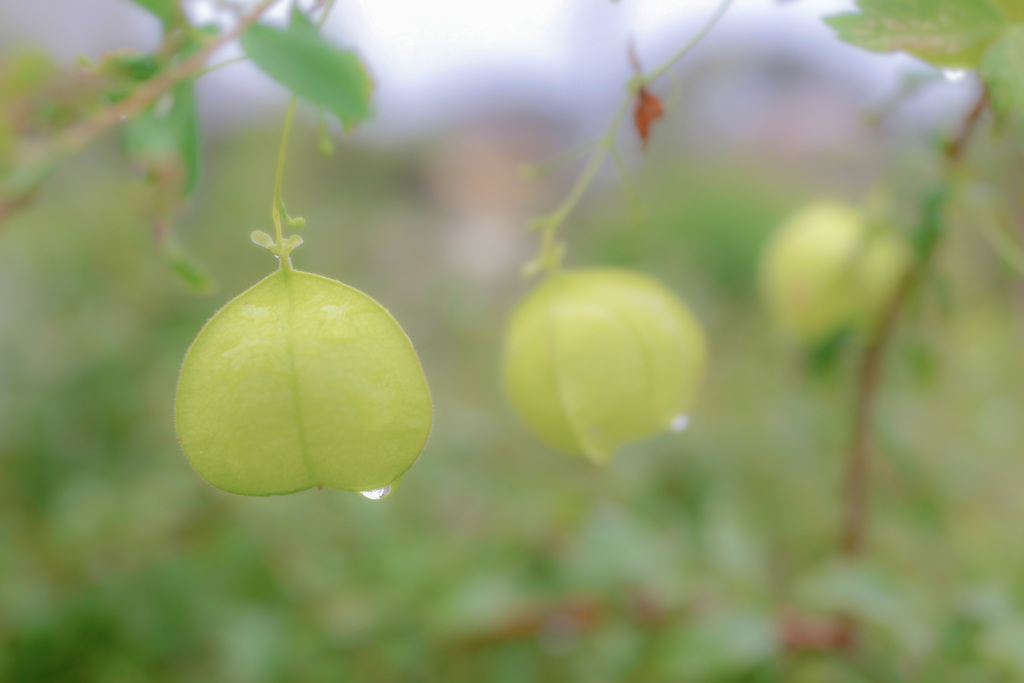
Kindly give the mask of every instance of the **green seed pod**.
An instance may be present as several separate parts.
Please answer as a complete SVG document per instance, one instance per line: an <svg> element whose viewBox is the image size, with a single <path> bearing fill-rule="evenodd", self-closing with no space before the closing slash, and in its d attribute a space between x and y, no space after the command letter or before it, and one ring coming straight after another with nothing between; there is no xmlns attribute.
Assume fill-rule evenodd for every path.
<svg viewBox="0 0 1024 683"><path fill-rule="evenodd" d="M760 273L762 295L777 327L784 336L807 345L817 344L846 329L862 330L874 320L896 287L911 258L910 248L892 233L871 233L862 215L851 207L840 203L823 201L806 206L787 219L771 239L762 255Z"/></svg>
<svg viewBox="0 0 1024 683"><path fill-rule="evenodd" d="M175 407L177 433L186 457L206 480L225 491L247 495L287 494L320 485L347 491L372 491L390 486L416 461L428 438L432 421L432 403L424 373L411 343L396 320L372 298L335 280L292 269L279 269L228 303L207 322L187 353L180 373Z"/></svg>
<svg viewBox="0 0 1024 683"><path fill-rule="evenodd" d="M661 283L644 274L622 269L587 269L555 272L525 299L514 314L508 330L503 362L504 385L511 403L527 425L548 445L571 454L581 454L595 462L604 462L625 442L643 439L670 428L683 428L706 364L707 346L703 330L683 302Z"/></svg>

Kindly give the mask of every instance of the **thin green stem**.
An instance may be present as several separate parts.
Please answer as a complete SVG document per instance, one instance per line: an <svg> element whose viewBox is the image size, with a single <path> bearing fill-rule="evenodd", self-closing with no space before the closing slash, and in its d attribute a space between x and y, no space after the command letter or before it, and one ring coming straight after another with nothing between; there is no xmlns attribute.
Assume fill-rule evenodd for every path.
<svg viewBox="0 0 1024 683"><path fill-rule="evenodd" d="M280 141L272 202L271 215L275 230L275 245L279 253L281 268L286 271L292 269L289 250L285 248L282 219L282 213L287 217L283 196L283 190L284 170L290 136L298 101L298 95L293 95L288 107ZM322 28L334 5L334 0L326 0L323 11L317 23L317 29Z"/></svg>
<svg viewBox="0 0 1024 683"><path fill-rule="evenodd" d="M589 153L604 140L604 136L587 142L583 144L560 153L542 162L521 166L520 173L525 178L539 178L546 175L559 166L576 161Z"/></svg>
<svg viewBox="0 0 1024 683"><path fill-rule="evenodd" d="M549 219L553 225L560 226L582 198L603 164L609 148L604 140L591 156L582 172L566 197L556 210L551 214Z"/></svg>
<svg viewBox="0 0 1024 683"><path fill-rule="evenodd" d="M644 75L641 79L644 84L650 84L665 74L693 49L715 26L735 0L722 0L716 10L702 28L693 38L668 60L658 67Z"/></svg>
<svg viewBox="0 0 1024 683"><path fill-rule="evenodd" d="M205 67L196 73L195 77L199 78L217 70L239 63L249 60L248 56L241 56L226 60L223 62Z"/></svg>
<svg viewBox="0 0 1024 683"><path fill-rule="evenodd" d="M283 204L283 183L284 169L289 139L298 99L297 95L293 95L287 111L279 148L271 215L275 230L276 244L280 249L283 244L283 232L281 215ZM281 259L282 268L290 270L290 258L286 256Z"/></svg>
<svg viewBox="0 0 1024 683"><path fill-rule="evenodd" d="M638 223L642 222L643 208L639 193L625 162L614 143L609 149L612 160L619 174L625 196L631 212L630 218L634 223Z"/></svg>
<svg viewBox="0 0 1024 683"><path fill-rule="evenodd" d="M706 36L731 6L734 0L722 0L714 13L696 35L668 60L653 70L635 77L627 83L627 94L618 108L604 134L588 146L594 147L590 157L577 180L570 189L568 194L555 211L532 224L543 229L540 252L534 263L540 263L549 272L556 269L560 260L555 252L559 247L556 237L558 229L568 217L587 191L609 155L615 155L615 139L628 114L638 92L665 74ZM620 158L613 158L625 178L625 168ZM575 150L559 158L575 158Z"/></svg>

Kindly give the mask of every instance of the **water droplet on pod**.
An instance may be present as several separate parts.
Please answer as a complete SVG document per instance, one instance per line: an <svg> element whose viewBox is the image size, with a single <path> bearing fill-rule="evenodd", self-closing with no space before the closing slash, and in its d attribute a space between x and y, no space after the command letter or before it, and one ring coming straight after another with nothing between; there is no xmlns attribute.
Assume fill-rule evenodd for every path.
<svg viewBox="0 0 1024 683"><path fill-rule="evenodd" d="M678 433L682 432L690 425L690 419L688 415L680 414L675 417L670 424L670 428L673 432Z"/></svg>
<svg viewBox="0 0 1024 683"><path fill-rule="evenodd" d="M385 498L391 493L392 487L389 485L382 488L360 492L363 497L372 500L379 500Z"/></svg>
<svg viewBox="0 0 1024 683"><path fill-rule="evenodd" d="M289 269L275 272L227 304L206 323L186 355L179 378L175 410L177 433L186 457L205 479L222 490L245 495L279 495L324 486L377 499L384 497L418 458L429 435L432 419L432 403L422 368L407 336L394 318L370 296L329 278ZM327 313L333 309L345 310L346 316Z"/></svg>
<svg viewBox="0 0 1024 683"><path fill-rule="evenodd" d="M506 338L503 374L507 396L523 420L539 437L554 448L599 462L607 461L621 444L648 438L673 426L675 416L684 415L693 403L706 364L707 344L700 324L676 294L651 276L625 269L601 268L562 271L552 274L531 293L513 315Z"/></svg>

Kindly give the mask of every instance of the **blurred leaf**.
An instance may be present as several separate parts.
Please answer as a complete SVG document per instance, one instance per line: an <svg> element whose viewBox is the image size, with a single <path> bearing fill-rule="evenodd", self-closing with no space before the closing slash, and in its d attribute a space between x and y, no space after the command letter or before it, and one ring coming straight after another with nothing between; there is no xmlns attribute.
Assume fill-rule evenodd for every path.
<svg viewBox="0 0 1024 683"><path fill-rule="evenodd" d="M829 565L802 583L799 594L808 607L822 611L849 614L880 633L887 635L906 654L919 654L925 651L932 637L930 618L907 583L898 583L895 578L869 566L847 562Z"/></svg>
<svg viewBox="0 0 1024 683"><path fill-rule="evenodd" d="M12 99L26 95L36 90L43 84L49 81L57 72L57 68L51 57L41 52L28 51L19 53L6 57L0 69L0 100Z"/></svg>
<svg viewBox="0 0 1024 683"><path fill-rule="evenodd" d="M150 12L160 19L164 24L168 28L180 25L185 22L185 17L182 11L178 0L131 0L136 4Z"/></svg>
<svg viewBox="0 0 1024 683"><path fill-rule="evenodd" d="M167 249L166 259L171 271L187 289L203 296L213 294L220 287L206 267L178 248L171 247Z"/></svg>
<svg viewBox="0 0 1024 683"><path fill-rule="evenodd" d="M355 53L334 47L323 39L305 16L295 11L289 28L284 31L264 25L254 25L242 35L242 45L250 59L268 75L301 97L336 114L348 128L369 116L370 110L371 81L363 65Z"/></svg>
<svg viewBox="0 0 1024 683"><path fill-rule="evenodd" d="M995 665L1016 680L1020 680L1024 675L1024 620L1017 618L1000 621L988 629L982 639L980 650L987 661Z"/></svg>
<svg viewBox="0 0 1024 683"><path fill-rule="evenodd" d="M645 88L641 88L638 93L634 109L634 124L642 143L643 149L647 150L651 126L664 116L664 109L660 98L648 92Z"/></svg>
<svg viewBox="0 0 1024 683"><path fill-rule="evenodd" d="M988 51L979 71L992 89L994 105L1002 111L1024 111L1024 26L1015 26L1008 30Z"/></svg>
<svg viewBox="0 0 1024 683"><path fill-rule="evenodd" d="M942 184L923 200L922 207L922 214L911 235L911 242L919 259L923 261L929 258L945 228L943 212L948 196L948 188Z"/></svg>
<svg viewBox="0 0 1024 683"><path fill-rule="evenodd" d="M806 357L806 366L809 373L816 377L826 377L836 368L854 337L854 330L848 327L842 329L831 335L823 341L808 349Z"/></svg>
<svg viewBox="0 0 1024 683"><path fill-rule="evenodd" d="M292 7L291 19L291 23L289 27L289 32L299 37L309 40L321 40L319 31L306 14L304 13L296 5Z"/></svg>
<svg viewBox="0 0 1024 683"><path fill-rule="evenodd" d="M147 54L140 54L128 51L119 51L107 57L98 67L99 72L109 76L114 76L137 82L145 81L154 76L159 70L160 66L155 57Z"/></svg>
<svg viewBox="0 0 1024 683"><path fill-rule="evenodd" d="M669 648L662 656L659 668L673 680L696 681L729 680L773 661L782 651L774 618L750 611L731 611L670 632Z"/></svg>
<svg viewBox="0 0 1024 683"><path fill-rule="evenodd" d="M859 0L860 13L848 13L829 17L826 21L837 30L841 39L869 50L880 52L905 51L937 66L956 68L977 68L987 45L998 36L1005 26L1005 19L984 0Z"/></svg>
<svg viewBox="0 0 1024 683"><path fill-rule="evenodd" d="M32 201L46 177L53 171L55 164L51 162L19 166L0 178L0 226L9 215L23 208Z"/></svg>
<svg viewBox="0 0 1024 683"><path fill-rule="evenodd" d="M185 170L185 178L182 192L187 197L192 195L198 183L201 146L198 115L195 101L194 82L188 81L177 85L170 93L170 101L162 99L123 127L123 141L126 152L132 158L150 165L159 165L172 161L181 161Z"/></svg>

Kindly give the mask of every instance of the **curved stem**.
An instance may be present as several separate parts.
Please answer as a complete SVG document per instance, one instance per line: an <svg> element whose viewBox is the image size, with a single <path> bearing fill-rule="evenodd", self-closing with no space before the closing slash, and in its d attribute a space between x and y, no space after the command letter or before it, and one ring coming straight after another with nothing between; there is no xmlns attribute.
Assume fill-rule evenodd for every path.
<svg viewBox="0 0 1024 683"><path fill-rule="evenodd" d="M298 101L298 95L293 95L290 101L283 126L279 147L272 202L271 215L275 230L275 243L280 252L280 264L282 269L287 271L292 269L290 254L284 251L284 240L282 218L282 213L286 216L283 198L283 188L284 170L291 130ZM323 4L324 10L316 24L318 29L322 28L333 7L335 0L327 0L318 4L317 9Z"/></svg>
<svg viewBox="0 0 1024 683"><path fill-rule="evenodd" d="M730 7L734 0L722 0L716 10L698 33L674 55L664 63L647 74L642 78L643 82L648 84L658 79L666 73L698 44L714 27Z"/></svg>
<svg viewBox="0 0 1024 683"><path fill-rule="evenodd" d="M283 239L283 231L281 217L283 206L283 183L284 169L290 133L298 99L297 95L293 95L288 107L279 147L272 203L271 217L275 227L275 234L277 245L281 246Z"/></svg>
<svg viewBox="0 0 1024 683"><path fill-rule="evenodd" d="M593 144L594 150L568 194L555 211L536 223L543 229L540 253L534 263L540 264L549 271L556 269L559 261L553 257L553 250L558 247L556 239L558 229L568 217L587 191L609 155L614 152L615 137L627 116L638 92L664 75L705 37L718 22L735 0L721 0L715 11L698 32L681 49L665 62L649 72L634 77L627 85L627 95L616 111L607 130Z"/></svg>

